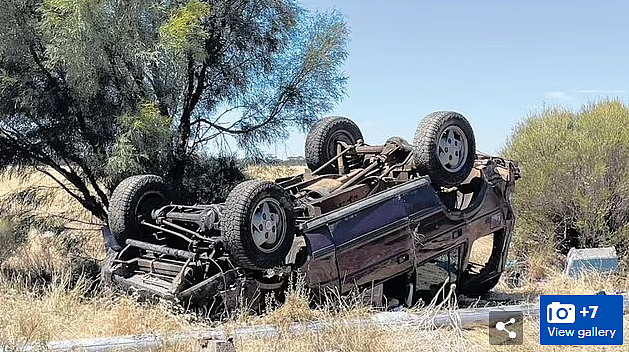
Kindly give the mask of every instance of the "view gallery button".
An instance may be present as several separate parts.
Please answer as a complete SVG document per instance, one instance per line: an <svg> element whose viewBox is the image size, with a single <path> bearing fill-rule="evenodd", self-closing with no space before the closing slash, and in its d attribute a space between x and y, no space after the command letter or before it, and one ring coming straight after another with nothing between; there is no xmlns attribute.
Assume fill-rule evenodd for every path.
<svg viewBox="0 0 629 352"><path fill-rule="evenodd" d="M545 345L623 345L623 297L619 295L541 295L540 300L540 344Z"/></svg>

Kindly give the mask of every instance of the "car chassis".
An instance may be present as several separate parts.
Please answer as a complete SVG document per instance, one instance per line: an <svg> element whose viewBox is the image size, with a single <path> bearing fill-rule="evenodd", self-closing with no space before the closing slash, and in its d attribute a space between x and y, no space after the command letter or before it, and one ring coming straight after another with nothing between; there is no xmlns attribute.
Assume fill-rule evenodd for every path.
<svg viewBox="0 0 629 352"><path fill-rule="evenodd" d="M131 176L119 185L112 196L109 228L104 231L108 253L103 265L103 281L110 285L138 290L141 294L197 304L217 304L226 308L260 304L258 298L269 291L282 292L297 272L305 274L305 284L316 292L331 289L343 294L356 288L369 289L372 302L380 303L383 296L411 304L419 297L433 297L444 282L455 283L460 294L482 295L495 285L504 269L514 223L514 216L510 201L519 170L515 162L475 152L473 134L464 134L467 121L455 112L439 112L428 116L419 126L413 146L397 136L380 145L367 145L351 120L338 117L323 118L311 131L306 141L306 154L312 171L270 182L253 180L240 183L222 204L187 204L177 201L177 194L156 175ZM493 234L491 253L486 263L471 263L470 253L475 240ZM442 162L454 157L469 166L458 169ZM456 153L446 153L447 147L466 143L466 161L461 146ZM441 162L441 169L435 169L435 160ZM456 179L450 177L453 172L458 172Z"/></svg>

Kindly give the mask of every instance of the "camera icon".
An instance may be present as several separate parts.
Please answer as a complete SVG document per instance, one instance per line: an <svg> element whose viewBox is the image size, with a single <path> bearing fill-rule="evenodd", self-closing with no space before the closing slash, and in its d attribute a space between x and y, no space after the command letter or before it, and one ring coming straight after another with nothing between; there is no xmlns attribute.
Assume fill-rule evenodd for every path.
<svg viewBox="0 0 629 352"><path fill-rule="evenodd" d="M565 324L571 324L575 322L575 316L576 310L574 305L570 304L563 304L559 302L553 302L547 305L547 322L552 324L556 324L560 323Z"/></svg>

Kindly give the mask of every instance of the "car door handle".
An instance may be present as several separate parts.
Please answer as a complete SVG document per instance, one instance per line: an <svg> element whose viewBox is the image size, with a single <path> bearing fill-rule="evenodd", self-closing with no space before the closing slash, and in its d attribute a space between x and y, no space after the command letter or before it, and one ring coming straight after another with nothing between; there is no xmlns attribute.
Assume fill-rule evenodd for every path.
<svg viewBox="0 0 629 352"><path fill-rule="evenodd" d="M398 264L401 264L409 260L410 259L410 255L406 253L404 254L399 256L397 260Z"/></svg>

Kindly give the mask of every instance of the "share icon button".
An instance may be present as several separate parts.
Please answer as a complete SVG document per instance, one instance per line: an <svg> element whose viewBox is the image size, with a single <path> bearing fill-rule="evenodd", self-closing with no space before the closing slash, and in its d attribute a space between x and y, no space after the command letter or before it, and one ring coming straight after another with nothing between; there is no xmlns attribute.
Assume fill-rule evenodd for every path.
<svg viewBox="0 0 629 352"><path fill-rule="evenodd" d="M520 311L491 311L489 314L489 342L493 345L521 345L523 342L523 313Z"/></svg>

